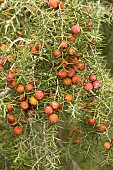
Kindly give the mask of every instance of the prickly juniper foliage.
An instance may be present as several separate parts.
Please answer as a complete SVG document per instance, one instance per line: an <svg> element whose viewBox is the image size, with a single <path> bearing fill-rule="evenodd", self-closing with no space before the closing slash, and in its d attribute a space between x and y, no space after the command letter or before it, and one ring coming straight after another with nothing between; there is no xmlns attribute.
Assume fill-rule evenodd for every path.
<svg viewBox="0 0 113 170"><path fill-rule="evenodd" d="M11 0L6 1L2 0L0 2L0 154L0 169L19 170L54 170L59 169L64 170L71 161L73 166L79 162L86 158L94 162L97 162L103 166L107 164L113 165L113 119L112 96L113 88L112 84L113 80L109 76L109 72L106 68L106 63L102 53L102 49L105 45L104 38L100 32L102 23L110 23L112 20L111 10L112 12L112 3L106 1L101 3L100 1L94 2L67 0L62 1L52 0L48 1L44 0L32 0L23 1L19 0L15 1Z"/></svg>

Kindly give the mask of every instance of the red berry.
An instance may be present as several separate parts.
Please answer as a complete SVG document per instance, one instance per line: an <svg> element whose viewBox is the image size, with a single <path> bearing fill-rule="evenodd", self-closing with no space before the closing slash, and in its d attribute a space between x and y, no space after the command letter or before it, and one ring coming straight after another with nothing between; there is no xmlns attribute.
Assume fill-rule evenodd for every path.
<svg viewBox="0 0 113 170"><path fill-rule="evenodd" d="M109 150L111 146L112 145L108 142L104 142L104 148L107 150Z"/></svg>
<svg viewBox="0 0 113 170"><path fill-rule="evenodd" d="M27 102L25 101L23 101L23 103L22 101L20 105L21 109L26 110L27 110L29 106Z"/></svg>
<svg viewBox="0 0 113 170"><path fill-rule="evenodd" d="M106 131L108 127L104 124L100 124L98 127L99 131L102 133Z"/></svg>
<svg viewBox="0 0 113 170"><path fill-rule="evenodd" d="M80 26L78 25L73 25L71 28L72 35L73 34L79 34L81 29L80 30Z"/></svg>
<svg viewBox="0 0 113 170"><path fill-rule="evenodd" d="M93 74L89 76L89 80L93 82L94 81L96 81L97 77L96 79L96 75L93 75Z"/></svg>
<svg viewBox="0 0 113 170"><path fill-rule="evenodd" d="M14 75L9 72L6 77L6 80L9 82L13 82L15 78L14 79Z"/></svg>
<svg viewBox="0 0 113 170"><path fill-rule="evenodd" d="M96 123L96 120L91 117L89 118L88 119L88 124L92 126Z"/></svg>
<svg viewBox="0 0 113 170"><path fill-rule="evenodd" d="M68 70L67 76L70 78L74 77L75 75L75 70L71 68L69 69Z"/></svg>
<svg viewBox="0 0 113 170"><path fill-rule="evenodd" d="M76 64L76 65L79 71L83 71L85 68L85 63L80 61Z"/></svg>
<svg viewBox="0 0 113 170"><path fill-rule="evenodd" d="M63 69L58 72L58 76L62 79L66 78L67 76L67 71Z"/></svg>
<svg viewBox="0 0 113 170"><path fill-rule="evenodd" d="M58 0L49 0L49 3L50 7L54 8L54 9L58 7Z"/></svg>
<svg viewBox="0 0 113 170"><path fill-rule="evenodd" d="M100 81L97 80L93 82L93 85L94 89L98 89L101 88L102 84Z"/></svg>
<svg viewBox="0 0 113 170"><path fill-rule="evenodd" d="M47 115L51 115L53 112L53 108L50 106L46 106L46 108L44 110Z"/></svg>
<svg viewBox="0 0 113 170"><path fill-rule="evenodd" d="M13 114L9 114L7 117L9 123L11 123L11 124L15 122L15 118Z"/></svg>
<svg viewBox="0 0 113 170"><path fill-rule="evenodd" d="M60 48L67 48L68 46L68 42L66 41L62 41L61 45L60 43Z"/></svg>
<svg viewBox="0 0 113 170"><path fill-rule="evenodd" d="M85 90L87 91L91 91L93 88L93 84L91 83L86 83L84 87Z"/></svg>
<svg viewBox="0 0 113 170"><path fill-rule="evenodd" d="M13 130L13 133L16 135L21 135L22 133L22 128L20 126L16 126Z"/></svg>
<svg viewBox="0 0 113 170"><path fill-rule="evenodd" d="M54 123L58 122L58 115L56 114L51 114L49 117L49 121L54 124Z"/></svg>
<svg viewBox="0 0 113 170"><path fill-rule="evenodd" d="M51 105L53 109L57 110L59 107L59 103L55 101L50 103L52 104Z"/></svg>
<svg viewBox="0 0 113 170"><path fill-rule="evenodd" d="M61 51L59 49L55 49L53 53L54 56L57 57L61 55Z"/></svg>
<svg viewBox="0 0 113 170"><path fill-rule="evenodd" d="M44 93L42 91L38 90L39 91L36 91L34 95L36 99L41 100L44 98Z"/></svg>

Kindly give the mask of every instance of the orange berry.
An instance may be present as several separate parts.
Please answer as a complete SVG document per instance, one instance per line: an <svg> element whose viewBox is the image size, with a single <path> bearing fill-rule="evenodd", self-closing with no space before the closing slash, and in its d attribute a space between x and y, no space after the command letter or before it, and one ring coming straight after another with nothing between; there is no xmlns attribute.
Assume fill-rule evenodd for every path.
<svg viewBox="0 0 113 170"><path fill-rule="evenodd" d="M68 46L68 42L66 41L62 41L60 45L60 48L67 48Z"/></svg>
<svg viewBox="0 0 113 170"><path fill-rule="evenodd" d="M73 25L71 28L72 35L73 34L79 34L81 29L80 30L80 26L78 25Z"/></svg>
<svg viewBox="0 0 113 170"><path fill-rule="evenodd" d="M60 7L60 9L64 9L64 4L61 0L59 5Z"/></svg>
<svg viewBox="0 0 113 170"><path fill-rule="evenodd" d="M65 86L69 86L73 83L72 82L70 78L67 78L63 79L63 82Z"/></svg>
<svg viewBox="0 0 113 170"><path fill-rule="evenodd" d="M71 94L66 94L65 97L66 102L69 102L67 103L72 102L73 98Z"/></svg>
<svg viewBox="0 0 113 170"><path fill-rule="evenodd" d="M27 110L29 106L27 102L25 101L23 101L23 103L22 101L20 105L21 109L26 110Z"/></svg>
<svg viewBox="0 0 113 170"><path fill-rule="evenodd" d="M93 84L88 82L88 83L85 84L84 89L87 91L91 91L93 88Z"/></svg>
<svg viewBox="0 0 113 170"><path fill-rule="evenodd" d="M15 122L15 118L13 114L9 114L7 117L9 123L11 123L11 124Z"/></svg>
<svg viewBox="0 0 113 170"><path fill-rule="evenodd" d="M56 114L51 114L49 117L49 121L54 124L54 123L58 122L58 115Z"/></svg>
<svg viewBox="0 0 113 170"><path fill-rule="evenodd" d="M11 83L12 82L14 81L14 75L13 74L9 72L6 77L6 80Z"/></svg>
<svg viewBox="0 0 113 170"><path fill-rule="evenodd" d="M100 124L98 127L99 131L102 133L106 131L108 127L104 124Z"/></svg>
<svg viewBox="0 0 113 170"><path fill-rule="evenodd" d="M24 92L25 88L23 84L19 84L16 89L17 93L22 94Z"/></svg>
<svg viewBox="0 0 113 170"><path fill-rule="evenodd" d="M44 98L44 93L42 91L38 90L39 91L36 91L34 95L36 99L41 100Z"/></svg>
<svg viewBox="0 0 113 170"><path fill-rule="evenodd" d="M10 104L6 106L6 109L9 111L13 111L13 106L14 105Z"/></svg>
<svg viewBox="0 0 113 170"><path fill-rule="evenodd" d="M29 92L33 90L33 85L31 84L26 84L25 89L28 93Z"/></svg>
<svg viewBox="0 0 113 170"><path fill-rule="evenodd" d="M67 76L67 71L63 69L58 72L58 76L62 79L66 78Z"/></svg>
<svg viewBox="0 0 113 170"><path fill-rule="evenodd" d="M22 128L20 126L16 126L13 130L13 133L16 135L21 135L22 133Z"/></svg>
<svg viewBox="0 0 113 170"><path fill-rule="evenodd" d="M50 106L46 106L44 110L47 115L51 115L53 112L53 108Z"/></svg>
<svg viewBox="0 0 113 170"><path fill-rule="evenodd" d="M59 103L55 101L51 102L51 105L53 109L57 110L59 107Z"/></svg>
<svg viewBox="0 0 113 170"><path fill-rule="evenodd" d="M72 79L72 83L75 84L77 84L79 80L79 75L75 74L75 75Z"/></svg>
<svg viewBox="0 0 113 170"><path fill-rule="evenodd" d="M94 81L96 81L97 77L96 79L96 75L92 74L89 76L89 80L93 82Z"/></svg>
<svg viewBox="0 0 113 170"><path fill-rule="evenodd" d="M89 118L88 119L88 124L92 126L96 123L96 120L91 117Z"/></svg>
<svg viewBox="0 0 113 170"><path fill-rule="evenodd" d="M102 87L102 83L100 81L96 80L93 82L93 85L94 89L98 89Z"/></svg>
<svg viewBox="0 0 113 170"><path fill-rule="evenodd" d="M58 0L49 0L49 3L50 7L54 8L54 9L58 7Z"/></svg>
<svg viewBox="0 0 113 170"><path fill-rule="evenodd" d="M54 56L57 57L61 55L61 51L59 49L55 49L53 53Z"/></svg>
<svg viewBox="0 0 113 170"><path fill-rule="evenodd" d="M76 50L72 47L68 49L70 50L68 51L71 56L72 56L77 54L77 50Z"/></svg>
<svg viewBox="0 0 113 170"><path fill-rule="evenodd" d="M68 69L68 71L67 75L70 79L71 78L75 76L75 70L72 68Z"/></svg>
<svg viewBox="0 0 113 170"><path fill-rule="evenodd" d="M34 106L36 106L38 103L37 99L33 96L32 95L29 99L29 103Z"/></svg>
<svg viewBox="0 0 113 170"><path fill-rule="evenodd" d="M78 70L81 71L83 71L85 68L85 63L80 61L76 64Z"/></svg>
<svg viewBox="0 0 113 170"><path fill-rule="evenodd" d="M104 148L107 150L109 150L111 146L112 145L108 142L104 142Z"/></svg>
<svg viewBox="0 0 113 170"><path fill-rule="evenodd" d="M10 89L14 89L16 86L17 85L16 80L11 81L13 82L8 82L7 85Z"/></svg>

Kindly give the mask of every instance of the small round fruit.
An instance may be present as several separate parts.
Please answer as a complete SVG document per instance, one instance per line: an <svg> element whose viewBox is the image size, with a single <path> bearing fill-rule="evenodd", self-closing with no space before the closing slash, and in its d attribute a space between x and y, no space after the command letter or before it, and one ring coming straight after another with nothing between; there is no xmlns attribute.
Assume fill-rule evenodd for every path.
<svg viewBox="0 0 113 170"><path fill-rule="evenodd" d="M79 80L79 75L75 74L75 75L72 79L72 83L75 84L77 84Z"/></svg>
<svg viewBox="0 0 113 170"><path fill-rule="evenodd" d="M8 104L6 107L7 110L9 111L13 111L13 105L12 104Z"/></svg>
<svg viewBox="0 0 113 170"><path fill-rule="evenodd" d="M97 77L96 79L96 75L93 74L89 76L89 80L93 82L96 81Z"/></svg>
<svg viewBox="0 0 113 170"><path fill-rule="evenodd" d="M71 48L70 47L68 51L71 56L73 56L77 54L77 50L72 47Z"/></svg>
<svg viewBox="0 0 113 170"><path fill-rule="evenodd" d="M53 112L53 108L50 106L46 106L44 110L47 115L51 115Z"/></svg>
<svg viewBox="0 0 113 170"><path fill-rule="evenodd" d="M33 85L31 84L26 84L25 89L27 92L31 92L33 89Z"/></svg>
<svg viewBox="0 0 113 170"><path fill-rule="evenodd" d="M56 114L51 114L49 117L49 121L53 124L57 122L58 122L58 115Z"/></svg>
<svg viewBox="0 0 113 170"><path fill-rule="evenodd" d="M107 1L113 4L113 0L109 0Z"/></svg>
<svg viewBox="0 0 113 170"><path fill-rule="evenodd" d="M88 82L88 83L85 84L84 88L85 90L90 92L93 88L93 84Z"/></svg>
<svg viewBox="0 0 113 170"><path fill-rule="evenodd" d="M25 88L23 84L19 84L16 89L16 90L18 94L22 94L24 92Z"/></svg>
<svg viewBox="0 0 113 170"><path fill-rule="evenodd" d="M54 56L57 57L61 55L61 51L59 49L55 49L53 53Z"/></svg>
<svg viewBox="0 0 113 170"><path fill-rule="evenodd" d="M38 90L39 91L36 91L34 95L36 99L41 100L44 98L44 93L42 91Z"/></svg>
<svg viewBox="0 0 113 170"><path fill-rule="evenodd" d="M54 8L54 9L58 7L58 0L49 0L49 3L50 7Z"/></svg>
<svg viewBox="0 0 113 170"><path fill-rule="evenodd" d="M58 76L62 79L66 78L67 76L67 71L63 69L58 72Z"/></svg>
<svg viewBox="0 0 113 170"><path fill-rule="evenodd" d="M92 25L92 23L93 22L90 21L86 22L86 26L89 27L93 26Z"/></svg>
<svg viewBox="0 0 113 170"><path fill-rule="evenodd" d="M0 64L0 72L3 72L3 68Z"/></svg>
<svg viewBox="0 0 113 170"><path fill-rule="evenodd" d="M69 86L73 83L72 82L70 78L67 78L63 79L63 82L65 86Z"/></svg>
<svg viewBox="0 0 113 170"><path fill-rule="evenodd" d="M53 109L57 110L59 107L59 103L55 101L51 102L51 105Z"/></svg>
<svg viewBox="0 0 113 170"><path fill-rule="evenodd" d="M106 131L108 127L104 124L100 124L98 127L99 131L102 133Z"/></svg>
<svg viewBox="0 0 113 170"><path fill-rule="evenodd" d="M78 79L77 85L80 87L82 87L84 83L84 79L80 77Z"/></svg>
<svg viewBox="0 0 113 170"><path fill-rule="evenodd" d="M7 117L9 123L11 123L11 124L15 122L15 118L13 114L9 114Z"/></svg>
<svg viewBox="0 0 113 170"><path fill-rule="evenodd" d="M73 78L75 75L75 70L71 68L68 70L67 76L70 78Z"/></svg>
<svg viewBox="0 0 113 170"><path fill-rule="evenodd" d="M29 99L29 103L34 106L36 106L38 104L38 100L33 96L32 95Z"/></svg>
<svg viewBox="0 0 113 170"><path fill-rule="evenodd" d="M27 102L25 101L23 101L23 103L22 101L20 105L21 109L26 110L27 110L29 106Z"/></svg>
<svg viewBox="0 0 113 170"><path fill-rule="evenodd" d="M79 25L73 25L71 28L72 35L73 34L79 34L81 30Z"/></svg>
<svg viewBox="0 0 113 170"><path fill-rule="evenodd" d="M80 139L76 138L74 140L75 145L76 144L80 144L82 141Z"/></svg>
<svg viewBox="0 0 113 170"><path fill-rule="evenodd" d="M68 63L67 59L61 59L60 62L61 65L65 67L69 66L68 65Z"/></svg>
<svg viewBox="0 0 113 170"><path fill-rule="evenodd" d="M71 94L66 94L65 97L65 99L67 103L72 102L73 98Z"/></svg>
<svg viewBox="0 0 113 170"><path fill-rule="evenodd" d="M112 145L108 142L104 142L104 148L107 150L109 150L111 146Z"/></svg>
<svg viewBox="0 0 113 170"><path fill-rule="evenodd" d="M70 42L74 42L76 39L77 38L73 35L70 35L66 38L68 38Z"/></svg>
<svg viewBox="0 0 113 170"><path fill-rule="evenodd" d="M20 100L21 102L26 100L26 98L25 94L20 94L19 98L19 102Z"/></svg>
<svg viewBox="0 0 113 170"><path fill-rule="evenodd" d="M12 82L13 82L15 78L13 74L12 73L8 73L6 77L6 80L11 83Z"/></svg>
<svg viewBox="0 0 113 170"><path fill-rule="evenodd" d="M7 83L7 87L11 88L9 89L14 89L15 88L17 84L16 80L12 81L14 82L9 82Z"/></svg>
<svg viewBox="0 0 113 170"><path fill-rule="evenodd" d="M100 89L102 85L103 84L99 81L97 80L93 82L93 85L94 89Z"/></svg>
<svg viewBox="0 0 113 170"><path fill-rule="evenodd" d="M61 0L59 4L60 9L64 9L64 4Z"/></svg>
<svg viewBox="0 0 113 170"><path fill-rule="evenodd" d="M85 68L85 63L80 61L76 64L76 65L79 71L83 71Z"/></svg>
<svg viewBox="0 0 113 170"><path fill-rule="evenodd" d="M16 126L13 130L13 133L16 135L21 135L22 133L22 128L20 126Z"/></svg>
<svg viewBox="0 0 113 170"><path fill-rule="evenodd" d="M68 42L66 41L62 41L60 45L60 48L67 48L68 46Z"/></svg>
<svg viewBox="0 0 113 170"><path fill-rule="evenodd" d="M89 119L88 117L88 124L92 126L96 123L96 120L94 118L90 117Z"/></svg>

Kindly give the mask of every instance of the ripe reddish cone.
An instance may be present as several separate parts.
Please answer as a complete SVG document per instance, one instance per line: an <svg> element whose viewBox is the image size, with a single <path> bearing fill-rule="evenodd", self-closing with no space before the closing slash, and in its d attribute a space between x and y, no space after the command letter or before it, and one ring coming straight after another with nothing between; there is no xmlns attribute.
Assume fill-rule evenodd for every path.
<svg viewBox="0 0 113 170"><path fill-rule="evenodd" d="M93 82L93 85L94 89L100 89L102 87L102 83L99 81L97 80Z"/></svg>
<svg viewBox="0 0 113 170"><path fill-rule="evenodd" d="M11 124L15 122L15 118L13 114L9 114L7 117L9 123L11 123Z"/></svg>
<svg viewBox="0 0 113 170"><path fill-rule="evenodd" d="M96 81L97 78L96 75L92 74L89 76L89 80L93 82Z"/></svg>
<svg viewBox="0 0 113 170"><path fill-rule="evenodd" d="M111 146L110 142L104 142L104 148L107 150L109 150Z"/></svg>
<svg viewBox="0 0 113 170"><path fill-rule="evenodd" d="M63 79L63 82L65 86L70 86L72 84L72 80L70 78L67 78Z"/></svg>
<svg viewBox="0 0 113 170"><path fill-rule="evenodd" d="M42 91L38 90L39 91L36 91L34 95L36 99L41 100L44 98L44 93Z"/></svg>
<svg viewBox="0 0 113 170"><path fill-rule="evenodd" d="M51 114L49 117L49 121L53 124L58 122L58 115L56 114Z"/></svg>
<svg viewBox="0 0 113 170"><path fill-rule="evenodd" d="M85 63L80 61L76 64L78 70L81 71L83 71L85 68Z"/></svg>
<svg viewBox="0 0 113 170"><path fill-rule="evenodd" d="M51 115L53 112L53 108L50 106L46 106L44 110L47 115Z"/></svg>
<svg viewBox="0 0 113 170"><path fill-rule="evenodd" d="M53 53L54 56L57 57L61 55L61 51L59 49L55 49Z"/></svg>
<svg viewBox="0 0 113 170"><path fill-rule="evenodd" d="M67 76L70 78L73 78L75 75L75 70L71 68L69 69L68 70Z"/></svg>
<svg viewBox="0 0 113 170"><path fill-rule="evenodd" d="M81 30L80 26L78 25L73 25L71 28L72 35L73 34L79 34Z"/></svg>
<svg viewBox="0 0 113 170"><path fill-rule="evenodd" d="M93 88L93 84L88 82L88 83L85 84L84 89L87 91L91 91Z"/></svg>
<svg viewBox="0 0 113 170"><path fill-rule="evenodd" d="M71 47L70 47L68 51L71 56L73 56L77 54L77 50L75 48Z"/></svg>
<svg viewBox="0 0 113 170"><path fill-rule="evenodd" d="M22 94L24 92L25 88L23 84L18 84L17 88L16 89L16 90L18 94Z"/></svg>
<svg viewBox="0 0 113 170"><path fill-rule="evenodd" d="M67 71L63 69L58 72L58 76L62 79L66 78L67 76Z"/></svg>
<svg viewBox="0 0 113 170"><path fill-rule="evenodd" d="M53 109L57 110L59 107L59 103L55 101L51 102L51 105Z"/></svg>
<svg viewBox="0 0 113 170"><path fill-rule="evenodd" d="M13 74L9 72L6 77L6 80L9 82L13 82L15 78Z"/></svg>
<svg viewBox="0 0 113 170"><path fill-rule="evenodd" d="M49 6L55 9L56 8L58 7L58 0L49 0Z"/></svg>
<svg viewBox="0 0 113 170"><path fill-rule="evenodd" d="M7 87L11 88L9 89L14 89L17 85L17 83L15 79L13 79L15 80L11 82L7 82Z"/></svg>
<svg viewBox="0 0 113 170"><path fill-rule="evenodd" d="M66 41L62 41L60 45L60 48L67 48L68 46L68 42Z"/></svg>
<svg viewBox="0 0 113 170"><path fill-rule="evenodd" d="M65 97L65 99L67 103L72 102L73 98L74 97L70 94L66 94Z"/></svg>
<svg viewBox="0 0 113 170"><path fill-rule="evenodd" d="M59 5L60 9L64 9L64 4L61 0Z"/></svg>
<svg viewBox="0 0 113 170"><path fill-rule="evenodd" d="M79 80L79 75L75 74L75 75L72 79L72 83L75 84L77 84Z"/></svg>
<svg viewBox="0 0 113 170"><path fill-rule="evenodd" d="M101 133L105 132L108 128L105 124L100 124L98 127L98 128Z"/></svg>
<svg viewBox="0 0 113 170"><path fill-rule="evenodd" d="M23 101L23 103L22 101L20 105L21 109L26 110L27 110L29 106L27 102L25 101Z"/></svg>
<svg viewBox="0 0 113 170"><path fill-rule="evenodd" d="M16 126L13 130L13 133L16 135L21 135L22 133L22 128L20 126Z"/></svg>
<svg viewBox="0 0 113 170"><path fill-rule="evenodd" d="M26 84L25 89L28 93L29 92L33 90L33 85L31 84Z"/></svg>
<svg viewBox="0 0 113 170"><path fill-rule="evenodd" d="M13 105L12 104L8 104L6 107L7 110L9 111L13 111Z"/></svg>
<svg viewBox="0 0 113 170"><path fill-rule="evenodd" d="M89 119L88 117L88 124L92 126L96 123L96 120L94 118L90 117Z"/></svg>

